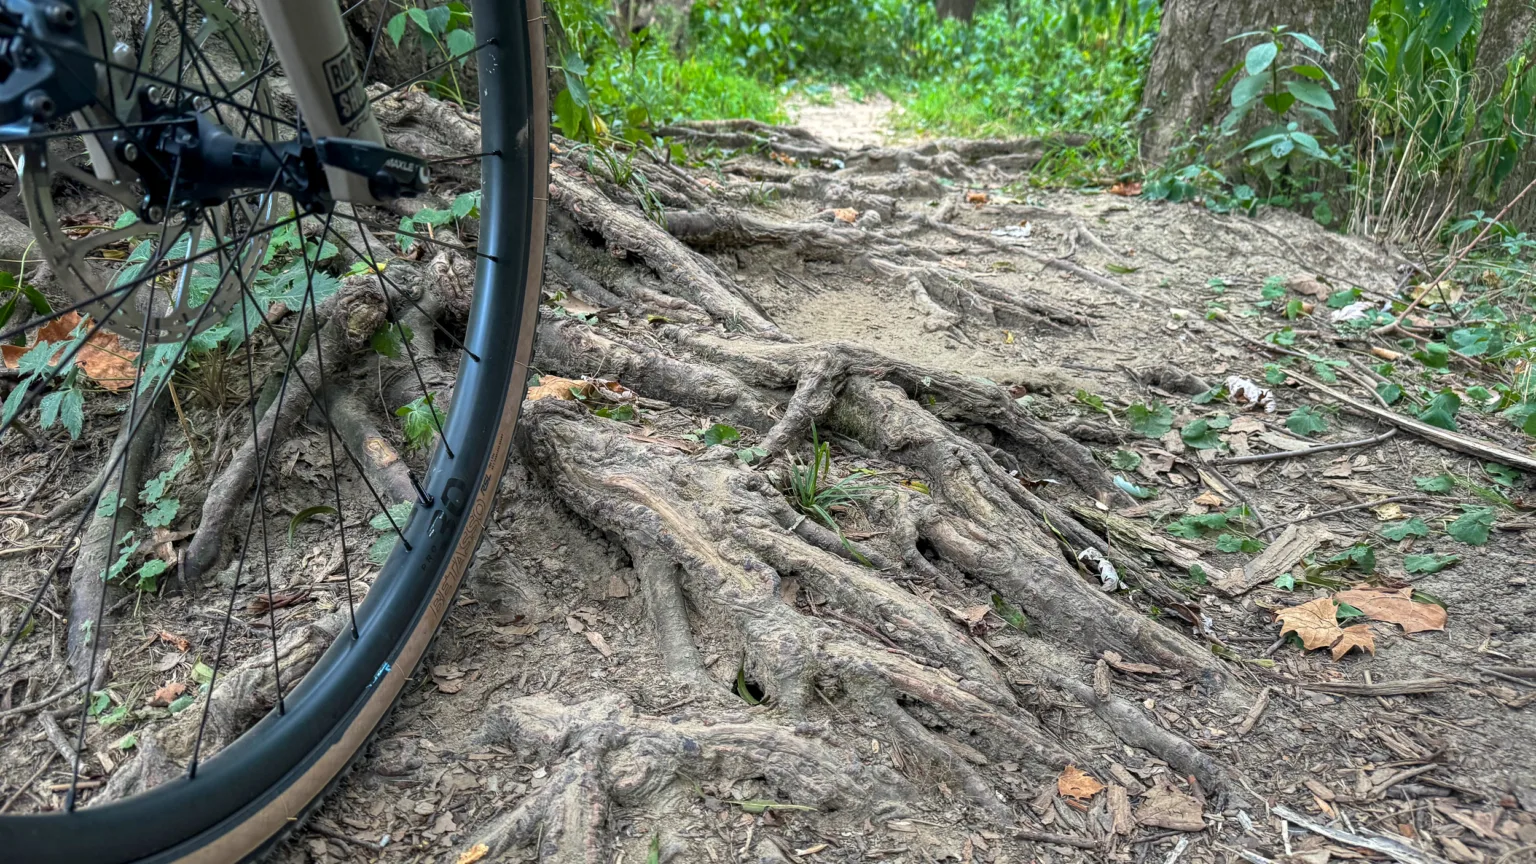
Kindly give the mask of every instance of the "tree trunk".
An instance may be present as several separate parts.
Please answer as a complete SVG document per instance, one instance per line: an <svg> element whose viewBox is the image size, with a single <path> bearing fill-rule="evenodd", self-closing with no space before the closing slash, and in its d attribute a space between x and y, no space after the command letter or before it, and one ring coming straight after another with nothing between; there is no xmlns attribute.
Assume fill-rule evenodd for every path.
<svg viewBox="0 0 1536 864"><path fill-rule="evenodd" d="M966 22L972 21L977 0L935 0L935 9L940 19L951 18Z"/></svg>
<svg viewBox="0 0 1536 864"><path fill-rule="evenodd" d="M1339 107L1333 117L1346 141L1350 107L1358 78L1356 66L1360 38L1365 31L1370 7L1369 0L1334 3L1323 0L1233 0L1214 4L1205 0L1167 0L1145 85L1143 107L1148 111L1143 130L1143 157L1151 163L1165 160L1173 146L1190 132L1218 122L1227 111L1226 93L1217 91L1218 80L1241 59L1251 43L1244 40L1224 41L1240 33L1282 25L1315 37L1328 50L1327 67L1341 86L1332 94Z"/></svg>
<svg viewBox="0 0 1536 864"><path fill-rule="evenodd" d="M1521 94L1515 93L1506 99L1502 93L1506 83L1509 62L1523 53L1530 55L1530 47L1536 36L1536 5L1529 0L1490 0L1485 12L1474 68L1478 85L1491 102L1490 109L1502 102L1506 123ZM1536 164L1532 164L1532 124L1527 122L1515 132L1518 141L1523 136L1514 169L1496 185L1483 177L1468 178L1463 184L1463 211L1482 209L1491 215L1517 194L1536 177ZM1527 196L1510 209L1503 219L1527 231L1536 219L1536 196Z"/></svg>

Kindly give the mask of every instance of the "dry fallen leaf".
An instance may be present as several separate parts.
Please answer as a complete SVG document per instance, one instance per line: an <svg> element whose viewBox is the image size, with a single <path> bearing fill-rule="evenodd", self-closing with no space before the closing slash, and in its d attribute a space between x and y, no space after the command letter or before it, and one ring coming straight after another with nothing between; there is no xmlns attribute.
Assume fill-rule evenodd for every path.
<svg viewBox="0 0 1536 864"><path fill-rule="evenodd" d="M1421 299L1421 303L1427 306L1437 303L1442 303L1448 305L1458 302L1463 295L1464 290L1462 286L1442 280L1437 282L1422 284L1414 287L1412 293L1413 299Z"/></svg>
<svg viewBox="0 0 1536 864"><path fill-rule="evenodd" d="M586 630L585 635L590 644L601 653L604 658L612 658L613 652L602 635L592 630Z"/></svg>
<svg viewBox="0 0 1536 864"><path fill-rule="evenodd" d="M161 630L158 635L158 640L174 645L178 651L185 652L190 650L190 642L185 638L178 636L167 631Z"/></svg>
<svg viewBox="0 0 1536 864"><path fill-rule="evenodd" d="M1283 624L1280 636L1294 631L1302 641L1305 649L1331 648L1333 659L1337 660L1354 647L1358 647L1374 655L1374 640L1368 625L1361 624L1341 629L1337 623L1337 605L1333 598L1321 597L1307 603L1279 611L1276 616Z"/></svg>
<svg viewBox="0 0 1536 864"><path fill-rule="evenodd" d="M1137 822L1144 826L1159 827L1171 830L1193 832L1205 829L1202 804L1197 799L1180 791L1159 775L1158 785L1146 795L1136 813Z"/></svg>
<svg viewBox="0 0 1536 864"><path fill-rule="evenodd" d="M168 707L187 690L187 684L180 682L174 681L166 684L156 690L149 704L153 707Z"/></svg>
<svg viewBox="0 0 1536 864"><path fill-rule="evenodd" d="M481 843L477 843L458 856L455 864L474 864L484 858L489 852L489 848L487 844Z"/></svg>
<svg viewBox="0 0 1536 864"><path fill-rule="evenodd" d="M134 362L139 354L124 347L117 336L103 330L98 330L88 338L76 354L74 361L84 374L107 390L118 391L131 386L134 380ZM58 362L73 339L73 332L84 321L86 328L90 327L89 319L83 319L78 313L72 312L61 316L39 328L31 345L25 347L9 345L0 348L6 368L18 368L21 357L41 340L60 346L51 360L52 364Z"/></svg>
<svg viewBox="0 0 1536 864"><path fill-rule="evenodd" d="M1101 783L1075 766L1069 765L1058 778L1057 785L1057 790L1061 795L1081 800L1088 800L1105 788Z"/></svg>
<svg viewBox="0 0 1536 864"><path fill-rule="evenodd" d="M1448 614L1443 607L1430 603L1420 603L1412 600L1412 587L1406 587L1394 590L1373 588L1353 588L1336 594L1334 599L1360 609L1368 618L1398 624L1408 633L1445 629Z"/></svg>
<svg viewBox="0 0 1536 864"><path fill-rule="evenodd" d="M973 204L979 205L988 203L989 199L989 195L984 192L966 192L966 203Z"/></svg>
<svg viewBox="0 0 1536 864"><path fill-rule="evenodd" d="M854 223L858 217L858 211L853 208L834 208L832 212L835 218L840 221L848 223Z"/></svg>
<svg viewBox="0 0 1536 864"><path fill-rule="evenodd" d="M1129 182L1118 182L1112 185L1108 190L1110 194L1125 197L1134 197L1140 195L1142 191L1142 183L1135 181Z"/></svg>
<svg viewBox="0 0 1536 864"><path fill-rule="evenodd" d="M1205 491L1194 499L1193 503L1206 507L1219 508L1225 506L1224 500L1211 491Z"/></svg>
<svg viewBox="0 0 1536 864"><path fill-rule="evenodd" d="M304 588L295 588L274 592L270 597L265 593L255 595L247 603L247 610L250 614L261 615L267 614L271 610L285 608L311 599L308 589Z"/></svg>
<svg viewBox="0 0 1536 864"><path fill-rule="evenodd" d="M548 398L553 398L571 401L576 401L578 392L583 397L590 395L594 387L590 382L553 376L543 376L538 385L529 388L526 398L527 401L535 401Z"/></svg>

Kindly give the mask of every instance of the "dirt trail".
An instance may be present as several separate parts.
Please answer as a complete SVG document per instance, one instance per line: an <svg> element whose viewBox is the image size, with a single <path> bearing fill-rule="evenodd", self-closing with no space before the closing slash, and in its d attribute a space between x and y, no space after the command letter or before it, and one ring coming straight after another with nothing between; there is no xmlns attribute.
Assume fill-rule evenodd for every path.
<svg viewBox="0 0 1536 864"><path fill-rule="evenodd" d="M385 861L460 849L499 812L495 837L530 837L506 819L534 819L544 794L573 781L573 765L602 765L590 788L613 789L612 798L556 797L565 806L595 806L594 820L564 820L547 849L619 850L640 861L654 835L663 861L1165 860L1177 842L1186 861L1230 861L1236 847L1278 856L1284 844L1259 795L1326 821L1334 812L1423 841L1430 852L1485 862L1535 841L1529 687L1477 671L1536 661L1527 573L1534 549L1522 517L1504 518L1489 545L1474 548L1444 538L1383 544L1381 519L1455 514L1452 499L1416 501L1313 519L1319 512L1413 491L1412 476L1480 473L1476 462L1403 435L1375 448L1220 467L1179 436L1197 418L1231 418L1216 435L1231 455L1299 446L1283 418L1317 399L1297 386L1275 388L1276 413L1190 399L1234 374L1262 382L1272 355L1234 334L1330 330L1326 321L1285 322L1262 297L1266 280L1344 273L1370 297L1392 292L1399 262L1370 246L1277 211L1255 220L1101 194L1010 191L1015 178L973 166L946 176L913 169L843 172L844 190L819 201L791 197L755 210L754 217L806 231L786 241L750 242L720 234L696 244L763 316L800 344L834 341L1006 386L1027 413L1109 455L1123 449L1141 457L1131 480L1161 490L1152 501L1114 507L1186 564L1163 571L1183 605L1130 596L1169 630L1215 641L1247 702L1214 701L1193 678L1106 668L1102 649L1055 650L988 614L990 590L925 552L948 575L916 591L982 643L1012 681L1117 693L1157 727L1187 738L1243 782L1203 801L1205 831L1185 836L1151 811L1190 803L1190 771L1117 740L1079 707L1030 705L1089 760L1081 767L1130 794L1142 827L1114 828L1129 812L1100 794L1081 804L1055 794L1056 780L1021 752L1010 759L955 721L917 710L955 761L914 746L895 721L857 724L837 706L803 733L836 743L853 782L887 797L871 810L816 782L818 767L795 762L794 742L740 744L743 761L678 762L666 770L637 754L684 745L646 718L664 718L726 752L707 724L756 724L775 716L772 706L747 707L734 692L745 643L697 598L678 610L701 687L680 683L671 633L657 629L655 567L670 564L637 557L625 519L579 491L627 481L600 463L550 475L551 453L593 452L624 465L624 440L579 438L515 467L465 604L446 629L431 670L378 744L378 754L345 784L321 823L358 837L411 838ZM1238 576L1252 555L1218 550L1214 536L1179 541L1155 526L1183 515L1221 512L1248 501L1256 523L1230 530L1272 542L1288 522L1326 537L1318 561L1365 540L1377 546L1378 581L1420 589L1450 608L1446 631L1405 635L1394 624L1369 623L1377 654L1350 653L1339 661L1282 642L1271 612L1322 594L1269 587L1289 566L1260 574L1257 588L1230 596L1186 575L1191 560L1213 581ZM546 371L611 375L646 396L670 400L634 360L590 366L545 342ZM741 407L703 411L673 404L648 420L642 436L672 437L726 419L746 430ZM945 281L915 282L858 256L897 234ZM1126 425L1126 405L1156 400L1173 406L1175 430L1155 440L1134 435ZM804 577L797 588L824 626L841 627L860 606ZM837 436L838 460L894 479L915 475ZM533 411L534 440L587 433L568 411ZM1331 442L1374 436L1379 426L1325 406ZM1404 572L1405 552L1460 554L1461 563L1429 576ZM742 181L789 180L774 161L743 158L734 169ZM953 427L987 449L1006 445L995 427L956 416ZM1017 829L965 791L979 782L1023 820ZM704 473L676 486L679 508L711 500ZM723 801L806 803L821 812L746 812ZM313 860L356 860L357 850L312 838ZM695 346L741 375L730 339ZM587 750L558 736L614 735L627 746ZM859 225L840 223L824 207L861 200ZM561 705L608 718L595 726L548 714ZM600 320L591 338L629 340L624 323ZM1321 838L1292 831L1296 850L1323 854ZM679 469L711 455L683 439ZM876 537L850 509L849 537ZM557 340L578 338L568 321L548 330ZM1407 680L1426 693L1370 689ZM668 784L656 770L709 779ZM832 677L811 701L838 698ZM1030 481L1054 479L1038 465L1023 469ZM1514 447L1512 436L1484 426L1479 432ZM532 860L516 841L507 860ZM1066 261L1099 281L1055 268ZM553 287L581 284L552 271ZM630 794L628 782L665 794ZM1348 357L1327 343L1311 350ZM901 777L923 780L914 795ZM1101 397L1110 417L1087 404Z"/></svg>
<svg viewBox="0 0 1536 864"><path fill-rule="evenodd" d="M275 859L283 862L588 861L1211 862L1348 858L1359 849L1284 824L1276 803L1358 838L1373 830L1455 862L1516 862L1536 847L1535 601L1528 585L1536 523L1516 507L1497 509L1486 545L1453 541L1442 527L1483 502L1467 483L1491 484L1482 463L1405 434L1319 454L1243 462L1230 459L1379 436L1382 428L1303 387L1301 377L1334 377L1358 396L1372 389L1369 345L1333 322L1328 299L1352 287L1372 303L1397 291L1400 260L1278 210L1253 219L1097 192L1036 190L1022 181L1043 144L958 141L885 148L882 103L800 107L809 134L748 123L694 124L678 134L740 152L681 172L646 166L648 184L617 185L558 141L537 373L569 379L528 404L497 511L463 593L420 674L357 767ZM1333 656L1282 640L1276 613L1367 581L1445 604L1444 630L1350 621L1375 649ZM318 431L283 453L288 513L327 488ZM827 444L825 468L854 491L818 511L793 504L814 440ZM334 586L313 584L322 599L285 612L302 655L336 619ZM278 562L295 575L334 564L333 538L312 524ZM1463 412L1463 431L1522 453L1527 443L1495 417ZM1258 406L1217 391L1233 376L1267 389ZM434 118L411 134L474 133L464 117ZM1389 541L1381 530L1416 515L1434 531ZM5 478L15 500L43 477L40 463ZM1303 440L1287 416L1305 406L1326 427ZM1466 481L1446 492L1423 493L1413 481L1447 472ZM1409 555L1458 555L1438 572L1409 571ZM1167 407L1151 438L1131 406ZM441 255L428 274L451 285L455 259ZM1528 500L1530 477L1504 491Z"/></svg>
<svg viewBox="0 0 1536 864"><path fill-rule="evenodd" d="M852 98L844 87L834 85L824 98L814 100L802 95L792 100L785 106L793 124L802 127L821 140L840 147L882 146L906 140L895 135L890 128L890 115L899 109L887 96L878 92L867 93L862 101Z"/></svg>

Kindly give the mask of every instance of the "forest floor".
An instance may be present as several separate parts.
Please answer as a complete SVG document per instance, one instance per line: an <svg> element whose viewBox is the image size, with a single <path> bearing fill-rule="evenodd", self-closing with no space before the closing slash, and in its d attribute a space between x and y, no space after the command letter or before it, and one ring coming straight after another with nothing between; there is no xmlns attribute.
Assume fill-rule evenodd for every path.
<svg viewBox="0 0 1536 864"><path fill-rule="evenodd" d="M559 141L535 388L495 515L463 593L417 679L360 763L275 859L283 862L590 861L767 862L1376 861L1536 862L1536 521L1522 509L1531 481L1384 418L1371 366L1402 346L1336 322L1328 299L1351 287L1372 304L1404 291L1404 259L1277 209L1250 218L1098 191L1031 189L1026 173L1043 148L1034 142L933 142L887 147L884 105L837 101L798 108L804 134L741 123L689 126L697 160L681 172L646 166L671 235L645 219L639 197ZM832 511L846 543L780 494L814 436L829 443L829 472L866 490ZM29 494L47 479L43 460L4 479L0 507L45 508L69 489ZM1529 460L1520 433L1464 411L1462 433ZM1440 529L1485 505L1492 488L1503 498L1468 544ZM26 515L5 515L9 540L39 542ZM288 555L322 559L329 543L317 534ZM1453 367L1441 381L1463 391L1480 380ZM606 388L629 413L597 417ZM1281 612L1315 651L1282 637ZM1338 624L1330 597L1364 612Z"/></svg>

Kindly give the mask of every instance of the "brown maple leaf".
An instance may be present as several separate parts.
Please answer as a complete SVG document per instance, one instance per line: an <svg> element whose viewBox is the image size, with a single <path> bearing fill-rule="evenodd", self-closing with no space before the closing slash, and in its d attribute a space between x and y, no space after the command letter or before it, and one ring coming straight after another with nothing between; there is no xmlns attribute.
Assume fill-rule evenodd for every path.
<svg viewBox="0 0 1536 864"><path fill-rule="evenodd" d="M1337 623L1337 603L1332 597L1321 597L1303 604L1276 612L1277 619L1282 622L1281 636L1294 632L1301 639L1305 649L1332 648L1335 661L1353 648L1358 647L1374 655L1373 635L1367 625L1355 625L1347 629L1339 627Z"/></svg>
<svg viewBox="0 0 1536 864"><path fill-rule="evenodd" d="M180 682L172 681L157 689L149 703L151 707L168 707L187 690L187 684Z"/></svg>
<svg viewBox="0 0 1536 864"><path fill-rule="evenodd" d="M1105 788L1099 781L1072 765L1068 765L1058 778L1057 785L1057 790L1061 795L1081 800L1088 800Z"/></svg>
<svg viewBox="0 0 1536 864"><path fill-rule="evenodd" d="M1363 588L1352 588L1335 595L1335 600L1349 604L1359 609L1370 619L1399 624L1406 633L1446 629L1447 611L1437 604L1415 602L1412 598L1413 589L1409 586L1399 589Z"/></svg>
<svg viewBox="0 0 1536 864"><path fill-rule="evenodd" d="M85 375L107 390L118 391L131 386L134 380L134 366L138 353L124 347L117 336L99 329L88 338L75 355L74 362ZM50 359L50 365L61 361L68 347L74 340L73 333L83 322L87 330L91 326L88 318L83 318L77 313L71 311L39 327L30 346L3 346L0 350L7 368L18 368L21 356L43 340L59 348Z"/></svg>
<svg viewBox="0 0 1536 864"><path fill-rule="evenodd" d="M539 384L528 389L526 400L531 401L553 398L571 401L576 401L578 392L584 397L591 394L594 385L585 381L545 375L541 378Z"/></svg>

